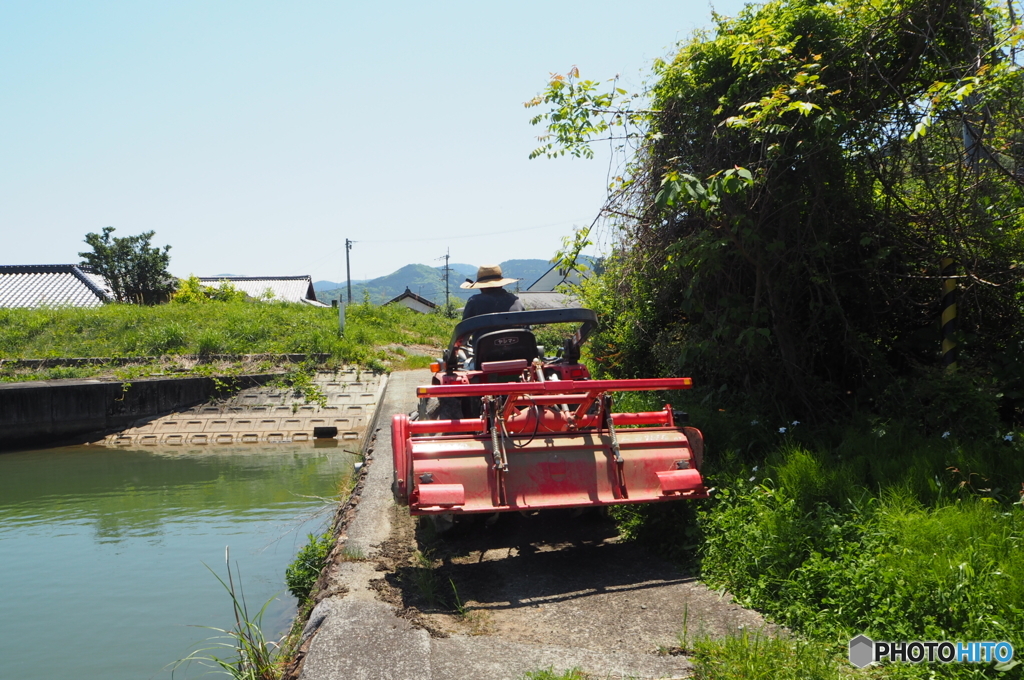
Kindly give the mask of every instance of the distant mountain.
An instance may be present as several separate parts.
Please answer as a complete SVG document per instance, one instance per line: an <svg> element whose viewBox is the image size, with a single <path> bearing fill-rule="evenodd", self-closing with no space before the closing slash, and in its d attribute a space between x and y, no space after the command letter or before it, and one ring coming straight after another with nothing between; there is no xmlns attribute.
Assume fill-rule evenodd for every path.
<svg viewBox="0 0 1024 680"><path fill-rule="evenodd" d="M530 259L516 259L506 261L501 263L502 271L506 277L516 278L520 279L518 286L521 289L525 290L551 268L552 264L548 260Z"/></svg>
<svg viewBox="0 0 1024 680"><path fill-rule="evenodd" d="M324 280L313 282L314 291L329 290L343 288L346 286L346 282L335 282ZM353 281L353 284L359 283L363 283L363 281Z"/></svg>
<svg viewBox="0 0 1024 680"><path fill-rule="evenodd" d="M475 265L460 263L450 263L449 266L453 271L451 275L454 278L460 283L467 279L475 279L475 277L478 267Z"/></svg>
<svg viewBox="0 0 1024 680"><path fill-rule="evenodd" d="M442 267L433 267L421 264L409 264L388 275L369 280L352 282L353 302L362 302L367 293L371 303L381 304L401 294L406 289L437 304L445 304L445 285ZM518 286L524 290L552 266L547 260L535 259L519 259L501 262L504 276L521 279ZM475 279L478 267L470 264L450 263L449 291L451 296L463 300L467 299L476 291L460 289L458 285L468 278ZM344 282L319 281L313 284L319 300L328 304L332 299L347 298L347 289ZM515 291L517 286L512 285L507 289Z"/></svg>

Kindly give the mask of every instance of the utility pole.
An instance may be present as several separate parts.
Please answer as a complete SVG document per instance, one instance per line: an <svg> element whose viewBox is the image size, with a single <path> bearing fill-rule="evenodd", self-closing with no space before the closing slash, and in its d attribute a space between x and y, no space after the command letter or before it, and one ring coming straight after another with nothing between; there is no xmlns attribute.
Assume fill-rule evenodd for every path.
<svg viewBox="0 0 1024 680"><path fill-rule="evenodd" d="M445 256L443 256L445 263L444 270L445 292L446 298L445 309L445 313L447 316L451 316L450 298L450 273L451 271L448 265L450 257L450 249L448 249Z"/></svg>
<svg viewBox="0 0 1024 680"><path fill-rule="evenodd" d="M450 270L448 265L450 256L450 249L446 249L445 261L445 265L446 305L446 310L448 310L450 305L449 282L449 276Z"/></svg>
<svg viewBox="0 0 1024 680"><path fill-rule="evenodd" d="M347 298L348 304L352 304L352 293L351 280L350 261L349 252L352 248L353 241L346 238L345 244L346 246L346 262L347 284Z"/></svg>

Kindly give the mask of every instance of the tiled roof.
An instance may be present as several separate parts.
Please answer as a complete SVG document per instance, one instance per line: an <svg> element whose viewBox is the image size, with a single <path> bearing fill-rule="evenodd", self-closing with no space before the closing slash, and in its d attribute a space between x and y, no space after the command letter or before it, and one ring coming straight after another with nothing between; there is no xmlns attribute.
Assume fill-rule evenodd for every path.
<svg viewBox="0 0 1024 680"><path fill-rule="evenodd" d="M227 281L237 289L258 300L269 289L274 293L273 301L295 302L318 306L327 306L317 300L313 287L311 277L307 276L271 277L254 277L234 276L212 277L199 277L200 282L205 286L218 287L222 281Z"/></svg>
<svg viewBox="0 0 1024 680"><path fill-rule="evenodd" d="M97 275L86 265L0 265L0 307L96 307L112 299L112 294L103 278Z"/></svg>
<svg viewBox="0 0 1024 680"><path fill-rule="evenodd" d="M430 308L438 308L437 304L410 291L410 290L407 286L404 292L385 303L385 305L395 303L407 298L412 299Z"/></svg>

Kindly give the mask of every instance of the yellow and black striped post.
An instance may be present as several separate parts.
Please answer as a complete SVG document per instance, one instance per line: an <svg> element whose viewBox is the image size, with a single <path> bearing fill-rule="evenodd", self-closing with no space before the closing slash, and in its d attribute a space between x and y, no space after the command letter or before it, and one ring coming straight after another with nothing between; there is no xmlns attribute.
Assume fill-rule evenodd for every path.
<svg viewBox="0 0 1024 680"><path fill-rule="evenodd" d="M954 334L956 330L957 314L956 296L957 284L954 277L956 268L955 261L948 257L941 260L943 283L941 322L942 338L942 361L947 371L955 371L957 367L957 361L956 343L954 339Z"/></svg>

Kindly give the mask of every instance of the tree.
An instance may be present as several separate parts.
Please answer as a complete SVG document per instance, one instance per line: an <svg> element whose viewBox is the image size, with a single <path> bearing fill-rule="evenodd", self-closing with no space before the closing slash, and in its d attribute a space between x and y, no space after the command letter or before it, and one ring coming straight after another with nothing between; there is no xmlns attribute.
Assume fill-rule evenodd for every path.
<svg viewBox="0 0 1024 680"><path fill-rule="evenodd" d="M535 122L545 122L555 143L581 156L594 135L619 132L626 149L635 148L604 212L620 233L618 249L593 299L604 306L611 343L596 349L611 372L692 372L723 390L745 392L796 415L845 411L853 400L878 400L904 377L938 372L942 260L949 257L958 263L961 366L1003 399L1004 414L1024 415L1024 156L1024 76L1015 56L1023 36L1010 8L967 0L881 0L877 2L790 0L748 6L735 18L716 16L717 29L682 43L672 59L656 63L646 110L627 110L615 85L607 96L575 72L554 78L544 94L528 104L551 106Z"/></svg>
<svg viewBox="0 0 1024 680"><path fill-rule="evenodd" d="M84 240L92 248L92 252L80 252L79 256L83 258L82 264L91 266L96 273L104 277L110 286L116 301L140 304L153 304L166 300L176 287L176 280L168 271L170 245L165 245L163 249L151 247L149 243L156 232L150 231L127 237L112 237L113 227L104 227L102 234L88 233Z"/></svg>

